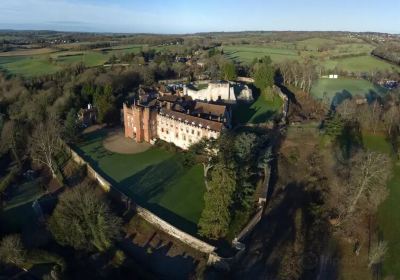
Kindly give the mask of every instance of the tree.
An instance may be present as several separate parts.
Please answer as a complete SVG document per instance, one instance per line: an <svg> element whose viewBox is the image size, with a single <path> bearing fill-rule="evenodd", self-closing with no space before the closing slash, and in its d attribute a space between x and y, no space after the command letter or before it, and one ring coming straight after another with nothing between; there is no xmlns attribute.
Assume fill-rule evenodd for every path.
<svg viewBox="0 0 400 280"><path fill-rule="evenodd" d="M395 105L394 106L390 106L390 108L386 110L383 114L383 120L385 124L385 126L387 130L388 135L391 135L393 128L396 125L400 122L400 114L399 107Z"/></svg>
<svg viewBox="0 0 400 280"><path fill-rule="evenodd" d="M253 77L255 81L255 85L261 92L266 93L270 87L272 87L274 83L274 69L270 57L265 57L262 59L253 66Z"/></svg>
<svg viewBox="0 0 400 280"><path fill-rule="evenodd" d="M221 164L217 164L212 170L211 175L211 179L209 183L209 190L207 190L204 196L205 206L201 215L198 226L200 235L213 239L217 239L223 237L227 234L231 218L230 209L233 194L236 186L235 173Z"/></svg>
<svg viewBox="0 0 400 280"><path fill-rule="evenodd" d="M0 151L5 152L9 150L11 153L14 159L17 163L20 168L22 165L22 158L24 153L26 149L26 140L27 136L25 135L24 130L21 123L17 121L12 120L6 122L1 132Z"/></svg>
<svg viewBox="0 0 400 280"><path fill-rule="evenodd" d="M340 202L342 207L337 225L339 225L345 220L353 215L356 209L367 210L376 210L377 206L385 199L387 194L386 187L386 182L391 171L390 168L390 161L387 155L374 152L361 152L352 159L351 165L352 167L350 180L346 187L346 191L344 192ZM372 203L375 207L370 207ZM362 200L363 204L359 204Z"/></svg>
<svg viewBox="0 0 400 280"><path fill-rule="evenodd" d="M370 252L369 255L369 260L368 267L370 268L375 265L382 263L384 259L385 254L386 254L388 249L388 245L386 241L379 241L371 246Z"/></svg>
<svg viewBox="0 0 400 280"><path fill-rule="evenodd" d="M342 119L350 121L356 120L357 118L357 105L354 101L350 99L347 99L342 102L336 107L336 112L340 115Z"/></svg>
<svg viewBox="0 0 400 280"><path fill-rule="evenodd" d="M97 251L102 252L106 250L111 246L113 241L119 237L121 224L121 220L113 214L102 198L96 195L94 189L90 186L81 184L62 194L59 201L49 222L49 227L51 232L58 243L70 246L78 250Z"/></svg>
<svg viewBox="0 0 400 280"><path fill-rule="evenodd" d="M64 125L64 136L67 142L75 142L78 136L79 130L77 123L77 112L75 108L73 108L68 112Z"/></svg>
<svg viewBox="0 0 400 280"><path fill-rule="evenodd" d="M203 173L205 185L207 190L209 190L208 179L208 173L210 169L214 167L214 166L217 162L217 160L216 156L218 152L218 144L217 140L213 139L203 139L197 143L193 144L190 148L190 152L196 154L199 158L202 163L203 167Z"/></svg>
<svg viewBox="0 0 400 280"><path fill-rule="evenodd" d="M252 152L257 142L257 135L253 133L240 133L235 139L234 146L235 154L237 158L238 162L251 160Z"/></svg>
<svg viewBox="0 0 400 280"><path fill-rule="evenodd" d="M8 235L1 240L0 247L0 261L1 261L7 264L11 264L23 269L25 269L24 266L27 259L27 253L22 243L21 239L19 235Z"/></svg>
<svg viewBox="0 0 400 280"><path fill-rule="evenodd" d="M234 64L235 63L229 62L225 62L222 67L222 77L224 80L231 81L236 79L237 75L236 68Z"/></svg>
<svg viewBox="0 0 400 280"><path fill-rule="evenodd" d="M51 115L44 123L39 123L33 132L32 135L30 147L30 153L32 160L44 165L50 169L53 178L57 178L58 171L58 167L56 163L56 157L61 150L62 144L60 136L61 130L61 126L58 119Z"/></svg>
<svg viewBox="0 0 400 280"><path fill-rule="evenodd" d="M114 115L115 111L114 98L113 94L113 90L111 86L105 86L104 89L98 88L94 98L94 103L97 109L98 113L98 120L102 123L106 122L108 123L114 121L115 117Z"/></svg>

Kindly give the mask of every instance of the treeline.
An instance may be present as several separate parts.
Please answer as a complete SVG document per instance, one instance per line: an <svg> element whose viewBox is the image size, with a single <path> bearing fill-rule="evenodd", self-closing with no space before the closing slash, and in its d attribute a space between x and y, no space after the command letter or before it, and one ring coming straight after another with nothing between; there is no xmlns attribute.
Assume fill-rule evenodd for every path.
<svg viewBox="0 0 400 280"><path fill-rule="evenodd" d="M294 86L303 90L304 91L308 92L310 91L314 81L318 78L316 67L311 61L305 61L301 63L297 61L287 60L278 64L277 67L282 77L284 84Z"/></svg>
<svg viewBox="0 0 400 280"><path fill-rule="evenodd" d="M395 64L400 65L400 43L387 43L389 44L384 44L380 45L375 49L373 50L372 54L375 56L388 61Z"/></svg>

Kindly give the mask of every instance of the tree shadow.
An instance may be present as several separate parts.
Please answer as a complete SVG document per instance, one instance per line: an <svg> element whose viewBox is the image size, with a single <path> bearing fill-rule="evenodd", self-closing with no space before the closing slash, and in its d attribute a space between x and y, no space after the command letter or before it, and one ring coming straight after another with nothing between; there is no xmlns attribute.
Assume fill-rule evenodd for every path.
<svg viewBox="0 0 400 280"><path fill-rule="evenodd" d="M120 247L131 256L142 266L153 272L161 279L189 279L192 275L199 263L199 262L192 257L184 253L179 255L173 256L169 255L174 245L171 241L164 245L159 242L155 248L150 245L151 239L144 246L140 246L134 243L131 239L126 238L119 243Z"/></svg>
<svg viewBox="0 0 400 280"><path fill-rule="evenodd" d="M352 95L348 90L344 89L340 92L337 92L332 99L331 104L331 109L333 110L341 104L346 100L348 99L352 99Z"/></svg>

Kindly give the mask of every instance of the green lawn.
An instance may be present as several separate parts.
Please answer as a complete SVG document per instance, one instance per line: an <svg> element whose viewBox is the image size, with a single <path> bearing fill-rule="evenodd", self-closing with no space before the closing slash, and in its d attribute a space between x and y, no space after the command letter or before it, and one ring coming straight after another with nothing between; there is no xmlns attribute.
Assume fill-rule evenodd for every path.
<svg viewBox="0 0 400 280"><path fill-rule="evenodd" d="M267 99L265 95L261 94L253 103L247 103L241 102L235 105L233 112L234 124L243 123L247 123L258 124L263 123L272 119L276 114L280 112L282 105L282 100L277 95L271 100Z"/></svg>
<svg viewBox="0 0 400 280"><path fill-rule="evenodd" d="M203 178L203 171L201 165L196 165L190 168L183 166L182 161L182 155L178 153L176 154L157 148L152 148L145 152L132 155L118 154L107 151L102 144L102 140L105 136L103 132L96 132L85 136L84 141L76 147L80 153L90 162L93 167L99 171L119 189L139 203L164 219L181 228L192 233L198 231L196 226L201 214L204 204L203 197L205 189Z"/></svg>
<svg viewBox="0 0 400 280"><path fill-rule="evenodd" d="M334 79L322 78L317 81L313 86L311 90L311 94L318 99L322 99L327 98L332 101L336 104L347 98L357 96L355 95L360 95L364 97L371 98L375 95L381 95L386 93L387 91L385 88L375 85L370 82L366 80L360 79L359 80L353 79Z"/></svg>
<svg viewBox="0 0 400 280"><path fill-rule="evenodd" d="M383 270L385 276L393 275L395 279L400 279L400 213L399 209L400 199L400 162L393 159L393 174L387 185L389 189L390 193L388 197L383 204L379 207L378 214L378 220L380 229L382 232L384 240L388 241L389 245L389 249L384 261ZM364 135L363 137L365 146L369 149L381 152L390 153L391 149L390 145L385 140L383 136Z"/></svg>

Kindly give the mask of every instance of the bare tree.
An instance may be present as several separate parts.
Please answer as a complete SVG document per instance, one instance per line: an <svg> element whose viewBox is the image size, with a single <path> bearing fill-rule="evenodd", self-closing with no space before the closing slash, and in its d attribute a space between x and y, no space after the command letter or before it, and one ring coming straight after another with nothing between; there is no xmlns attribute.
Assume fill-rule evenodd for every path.
<svg viewBox="0 0 400 280"><path fill-rule="evenodd" d="M8 235L1 240L0 247L0 261L4 262L5 263L14 265L25 270L24 265L26 261L26 257L27 253L23 246L21 239L19 235Z"/></svg>
<svg viewBox="0 0 400 280"><path fill-rule="evenodd" d="M360 153L354 157L351 163L353 167L351 172L350 179L347 185L340 204L342 205L337 225L340 225L343 221L352 216L358 207L365 210L370 209L370 204L379 205L386 197L387 192L381 190L386 188L386 182L390 173L390 161L387 155L374 152L363 152L365 153ZM360 203L362 201L365 203Z"/></svg>
<svg viewBox="0 0 400 280"><path fill-rule="evenodd" d="M0 150L7 150L11 151L12 156L17 163L20 168L22 165L22 154L25 149L24 141L23 140L25 137L23 133L23 130L19 124L15 121L12 120L5 123L3 128L1 132L0 145Z"/></svg>
<svg viewBox="0 0 400 280"><path fill-rule="evenodd" d="M390 135L394 126L400 122L400 114L399 107L395 105L393 105L383 113L383 120L388 133Z"/></svg>
<svg viewBox="0 0 400 280"><path fill-rule="evenodd" d="M61 130L61 126L58 120L54 117L51 117L43 123L38 124L33 133L31 141L30 150L31 158L35 161L48 167L54 179L57 175L57 167L55 157L60 151L62 146L62 142L60 136Z"/></svg>
<svg viewBox="0 0 400 280"><path fill-rule="evenodd" d="M336 108L337 113L340 114L340 115L343 119L351 121L357 118L357 105L354 101L350 99L346 99L339 105Z"/></svg>
<svg viewBox="0 0 400 280"><path fill-rule="evenodd" d="M382 263L384 259L385 254L386 254L388 249L388 245L386 241L380 241L376 243L371 247L371 248L369 256L369 260L368 267L370 268L375 265Z"/></svg>

